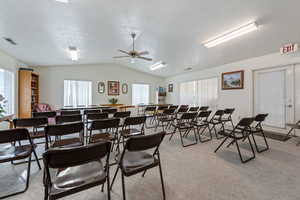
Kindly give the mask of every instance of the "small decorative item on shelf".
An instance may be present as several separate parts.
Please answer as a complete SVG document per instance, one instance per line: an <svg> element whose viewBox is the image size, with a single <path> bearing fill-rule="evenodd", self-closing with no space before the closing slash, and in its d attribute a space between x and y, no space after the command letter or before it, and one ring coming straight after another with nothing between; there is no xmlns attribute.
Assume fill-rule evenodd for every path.
<svg viewBox="0 0 300 200"><path fill-rule="evenodd" d="M105 93L105 83L103 82L99 82L98 85L98 93L102 94Z"/></svg>
<svg viewBox="0 0 300 200"><path fill-rule="evenodd" d="M122 86L122 92L123 94L127 94L128 92L128 85L125 83L123 83Z"/></svg>
<svg viewBox="0 0 300 200"><path fill-rule="evenodd" d="M169 84L168 87L168 91L169 93L173 92L173 84Z"/></svg>
<svg viewBox="0 0 300 200"><path fill-rule="evenodd" d="M4 97L4 96L0 94L0 117L3 117L6 111L4 109L5 103L7 103L7 102Z"/></svg>
<svg viewBox="0 0 300 200"><path fill-rule="evenodd" d="M118 81L108 81L108 95L111 96L118 96L120 93L120 82Z"/></svg>
<svg viewBox="0 0 300 200"><path fill-rule="evenodd" d="M118 100L117 98L110 98L109 100L109 104L110 103L114 105L117 104Z"/></svg>

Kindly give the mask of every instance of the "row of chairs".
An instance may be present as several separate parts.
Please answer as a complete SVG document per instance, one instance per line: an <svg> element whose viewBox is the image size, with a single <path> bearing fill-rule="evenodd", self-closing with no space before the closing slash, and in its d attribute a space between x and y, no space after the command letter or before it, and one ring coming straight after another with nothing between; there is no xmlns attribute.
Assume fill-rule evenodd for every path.
<svg viewBox="0 0 300 200"><path fill-rule="evenodd" d="M123 196L124 200L126 199L124 177L128 177L143 172L143 177L148 169L159 167L163 196L165 200L165 191L160 158L159 147L166 133L162 132L161 133L131 137L127 140L122 153L117 162L118 165L112 183L110 183L110 154L112 147L112 143L107 140L102 140L95 143L84 145L64 146L63 143L56 143L54 142L49 145L50 141L46 142L47 151L43 154L44 170L44 175L43 180L45 191L45 200L51 200L58 199L102 184L102 191L103 191L105 182L107 185L107 198L111 199L110 194L116 177L119 171L121 171ZM12 162L28 158L28 163L25 189L15 193L0 197L2 199L25 192L28 188L29 184L32 154L36 155L35 149L36 147L31 138L28 130L24 128L0 131L0 144L11 144L11 146L6 146L5 152L1 150L0 163ZM83 123L78 123L59 125L51 125L46 127L47 135L56 132L56 136L62 135L68 132L75 132L83 129ZM41 169L38 159L35 159L40 169ZM25 140L28 144L23 144ZM149 153L150 149L154 153ZM50 172L55 169L55 173Z"/></svg>

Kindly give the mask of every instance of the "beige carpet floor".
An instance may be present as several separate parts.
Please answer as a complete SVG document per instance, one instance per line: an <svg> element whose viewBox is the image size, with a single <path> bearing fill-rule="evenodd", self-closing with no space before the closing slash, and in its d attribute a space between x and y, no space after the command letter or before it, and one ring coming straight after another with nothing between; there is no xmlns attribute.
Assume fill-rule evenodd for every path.
<svg viewBox="0 0 300 200"><path fill-rule="evenodd" d="M162 162L166 191L167 200L300 200L300 147L296 147L297 139L292 139L286 142L281 142L269 139L270 150L261 154L256 154L256 159L246 164L242 164L239 159L235 146L221 148L217 153L212 152L221 141L215 139L212 141L204 144L200 143L196 145L185 148L181 146L178 134L172 141L168 141L169 136L166 137L161 147ZM131 177L125 179L126 185L127 200L157 200L162 199L161 186L159 177L158 168L148 171L144 178L139 175ZM25 170L26 165L13 166L9 164L0 164L0 194L2 195L21 186L22 185L16 184L17 174ZM32 169L30 185L27 192L23 194L9 198L11 200L19 199L28 200L43 200L42 171L38 171L35 162ZM64 198L67 200L97 200L106 199L106 191L102 194L99 186L80 193ZM120 177L119 175L112 191L112 199L118 200L122 200L122 194ZM246 144L242 145L243 153L248 156L249 150ZM112 177L116 167L111 167ZM261 143L261 138L257 137ZM148 134L152 131L147 130Z"/></svg>

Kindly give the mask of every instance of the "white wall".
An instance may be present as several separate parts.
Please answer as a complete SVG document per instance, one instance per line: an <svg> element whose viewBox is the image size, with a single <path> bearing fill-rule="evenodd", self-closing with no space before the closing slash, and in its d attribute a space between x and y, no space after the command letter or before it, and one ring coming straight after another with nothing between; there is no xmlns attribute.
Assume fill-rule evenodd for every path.
<svg viewBox="0 0 300 200"><path fill-rule="evenodd" d="M216 67L193 72L183 74L171 77L165 80L165 85L172 83L174 84L174 92L167 94L167 103L179 104L179 84L186 81L202 79L212 77L219 77L219 95L218 108L235 107L237 112L234 115L234 120L237 121L239 117L252 116L253 102L252 104L253 92L253 70L291 64L300 63L300 57L283 56L278 53L263 56L249 59ZM221 74L224 72L236 71L237 70L245 70L244 81L245 89L241 90L221 90ZM296 90L296 118L300 120L300 103L299 105L300 97L300 64L295 67L296 74L295 72L296 78L295 76L296 84L295 82Z"/></svg>
<svg viewBox="0 0 300 200"><path fill-rule="evenodd" d="M39 67L34 67L34 70L39 73L40 77L40 102L48 103L52 106L57 109L61 108L63 105L63 81L67 79L74 80L88 80L92 81L93 85L93 93L92 91L93 104L104 104L108 103L108 99L116 96L107 96L107 81L110 80L120 81L120 87L123 83L127 83L129 87L129 90L127 94L119 94L121 95L116 97L119 99L118 103L127 104L131 104L131 83L143 83L150 84L151 95L150 96L150 102L155 102L155 91L157 87L163 83L163 79L161 78L150 75L130 69L124 66L113 64L98 64L96 65L80 65ZM105 94L99 94L97 91L97 86L99 81L105 82L106 88Z"/></svg>

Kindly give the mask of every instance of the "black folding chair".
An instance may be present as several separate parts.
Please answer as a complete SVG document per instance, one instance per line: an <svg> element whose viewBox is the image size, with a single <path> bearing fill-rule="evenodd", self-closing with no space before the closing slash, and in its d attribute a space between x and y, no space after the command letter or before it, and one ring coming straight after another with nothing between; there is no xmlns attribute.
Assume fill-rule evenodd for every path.
<svg viewBox="0 0 300 200"><path fill-rule="evenodd" d="M254 118L244 118L239 121L239 122L234 128L233 130L229 131L220 131L219 134L225 136L224 140L219 145L214 152L216 153L219 149L229 138L233 140L228 144L232 144L235 143L237 148L240 159L242 163L245 163L255 158L255 154L253 146L249 136L251 133L251 127L250 127L254 120ZM239 140L243 140L243 142L245 138L247 138L253 155L247 159L244 160L241 154L240 148L238 142Z"/></svg>
<svg viewBox="0 0 300 200"><path fill-rule="evenodd" d="M1 130L0 133L0 144L6 144L6 145L2 147L4 148L0 147L0 163L12 162L15 161L29 158L27 169L26 176L25 184L26 182L25 189L21 191L20 191L0 197L0 199L2 199L19 194L26 192L29 186L30 173L31 165L31 161L32 153L34 154L36 161L38 165L39 169L41 169L40 163L39 163L37 155L35 151L35 146L32 141L29 134L28 130L23 128L24 129L19 129ZM28 144L24 145L21 141L25 141L26 140ZM23 182L23 178L21 178L17 179L21 182ZM15 145L15 143L17 143L20 145Z"/></svg>
<svg viewBox="0 0 300 200"><path fill-rule="evenodd" d="M130 117L131 113L131 111L125 111L121 112L118 112L114 113L113 118L119 118L120 120L119 128L120 127L122 127L125 120L125 118Z"/></svg>
<svg viewBox="0 0 300 200"><path fill-rule="evenodd" d="M235 109L236 108L228 108L224 110L224 113L221 120L222 120L223 125L225 126L226 123L230 122L232 126L233 129L234 127L234 125L232 119L232 114L234 113Z"/></svg>
<svg viewBox="0 0 300 200"><path fill-rule="evenodd" d="M211 131L209 127L209 123L208 119L212 111L203 111L198 114L198 115L192 123L192 124L197 128L193 130L196 131L197 129L198 138L199 136L199 141L202 143L207 142L211 140L212 140L212 135ZM204 131L207 129L208 129L210 136L210 138L206 139L203 140L202 137L204 135ZM201 128L203 130L200 132Z"/></svg>
<svg viewBox="0 0 300 200"><path fill-rule="evenodd" d="M187 137L191 130L194 129L193 120L197 117L197 113L196 112L192 113L190 112L186 112L188 113L183 113L180 118L176 120L170 125L174 127L174 131L172 132L170 137L169 140L170 141L178 129L179 132L182 146L185 147L197 144L197 138L195 130L194 132L195 142L193 143L188 144L184 144L183 139L185 137Z"/></svg>
<svg viewBox="0 0 300 200"><path fill-rule="evenodd" d="M199 107L198 106L196 107L190 107L188 111L189 112L198 112L199 111Z"/></svg>
<svg viewBox="0 0 300 200"><path fill-rule="evenodd" d="M218 134L217 129L216 131L216 126L220 125L223 132L225 130L224 125L222 121L222 118L224 114L224 110L217 110L213 116L209 121L209 125L213 126L208 128L211 130L214 130L215 135L217 139L221 139L223 137L219 137Z"/></svg>
<svg viewBox="0 0 300 200"><path fill-rule="evenodd" d="M200 113L202 111L208 111L209 107L210 106L201 106L199 109Z"/></svg>
<svg viewBox="0 0 300 200"><path fill-rule="evenodd" d="M50 111L48 112L33 112L33 117L36 118L47 118L48 120L48 124L55 124L55 118L57 114L56 111Z"/></svg>
<svg viewBox="0 0 300 200"><path fill-rule="evenodd" d="M118 166L114 175L111 187L112 190L113 185L119 170L121 171L122 185L123 200L126 200L125 181L125 176L128 177L143 172L142 176L144 177L146 171L153 168L158 166L159 168L161 182L163 195L163 199L165 200L165 192L163 176L162 171L159 147L166 133L162 132L160 133L143 136L135 136L128 139L125 146L123 151L118 161ZM152 149L155 151L151 155L148 151Z"/></svg>
<svg viewBox="0 0 300 200"><path fill-rule="evenodd" d="M166 109L161 113L157 114L157 124L155 128L155 132L156 131L158 127L162 127L162 128L164 132L166 128L167 130L169 126L170 128L171 123L175 120L175 109Z"/></svg>
<svg viewBox="0 0 300 200"><path fill-rule="evenodd" d="M59 115L61 116L56 116L56 124L72 123L75 122L82 122L82 115Z"/></svg>
<svg viewBox="0 0 300 200"><path fill-rule="evenodd" d="M46 137L46 142L45 149L53 148L64 147L62 148L71 147L75 147L84 145L84 126L83 122L73 122L75 123L60 124L54 125L50 125L45 128ZM53 142L48 139L52 137L53 137L55 138ZM77 134L79 136L74 136Z"/></svg>
<svg viewBox="0 0 300 200"><path fill-rule="evenodd" d="M149 126L148 126L146 121L145 125L145 128L155 128L155 124L154 126L150 126L155 122L155 116L157 107L155 106L148 106L144 109L144 113L140 116L145 116L146 118L149 122Z"/></svg>
<svg viewBox="0 0 300 200"><path fill-rule="evenodd" d="M260 153L269 150L269 146L263 130L262 124L265 120L268 115L269 114L259 114L257 115L256 115L254 120L256 124L254 125L256 126L251 127L251 133L257 152ZM256 142L254 134L261 134L263 138L265 143L265 147L261 149L260 150L257 144L257 140Z"/></svg>
<svg viewBox="0 0 300 200"><path fill-rule="evenodd" d="M81 113L81 111L79 110L61 110L60 115L64 116L69 115L80 115Z"/></svg>
<svg viewBox="0 0 300 200"><path fill-rule="evenodd" d="M102 185L102 192L106 181L107 185L107 198L110 200L110 194L109 159L111 144L110 142L99 142L101 143L92 144L85 146L69 148L58 148L48 150L43 154L43 158L45 169L44 187L45 189L45 200L53 200L57 199L86 190L95 186ZM102 158L106 158L106 162L102 163ZM50 174L50 169L57 171Z"/></svg>

